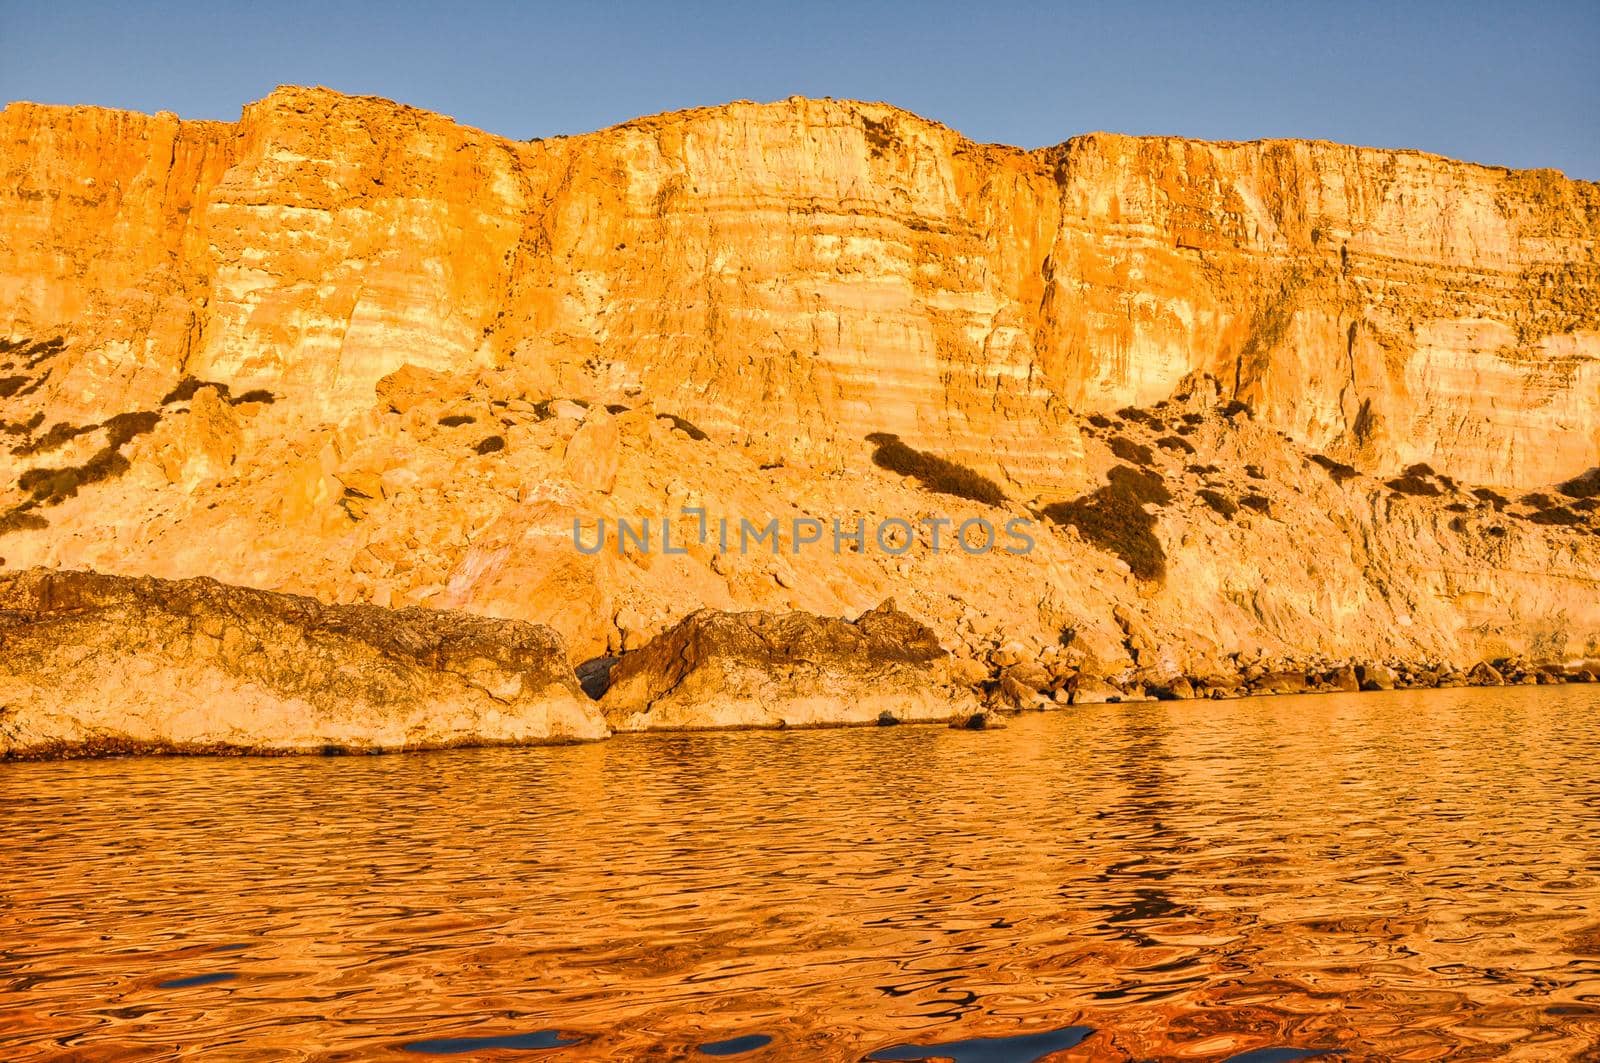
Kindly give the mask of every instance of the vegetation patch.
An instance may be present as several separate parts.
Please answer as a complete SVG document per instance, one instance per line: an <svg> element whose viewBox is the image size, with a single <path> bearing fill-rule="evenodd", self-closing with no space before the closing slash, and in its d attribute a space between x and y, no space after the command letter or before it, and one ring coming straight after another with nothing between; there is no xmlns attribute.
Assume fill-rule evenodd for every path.
<svg viewBox="0 0 1600 1063"><path fill-rule="evenodd" d="M1359 476L1359 472L1351 465L1340 462L1321 454L1315 454L1310 457L1311 461L1323 468L1334 482L1340 484Z"/></svg>
<svg viewBox="0 0 1600 1063"><path fill-rule="evenodd" d="M1165 430L1166 426L1164 420L1143 409L1130 406L1117 410L1117 415L1124 420L1143 424L1155 430Z"/></svg>
<svg viewBox="0 0 1600 1063"><path fill-rule="evenodd" d="M1569 526L1584 524L1584 517L1565 506L1555 506L1537 511L1527 517L1530 523L1555 526Z"/></svg>
<svg viewBox="0 0 1600 1063"><path fill-rule="evenodd" d="M1264 496L1250 492L1239 499L1239 505L1264 514L1270 514L1270 501Z"/></svg>
<svg viewBox="0 0 1600 1063"><path fill-rule="evenodd" d="M1222 414L1227 417L1232 417L1241 414L1253 419L1253 414L1249 405L1239 400L1232 400L1222 408Z"/></svg>
<svg viewBox="0 0 1600 1063"><path fill-rule="evenodd" d="M122 475L131 465L120 452L122 447L136 437L152 430L162 417L157 412L121 413L101 424L107 435L105 444L82 465L55 468L43 467L28 470L17 480L17 487L30 497L34 505L53 505L76 495L79 488Z"/></svg>
<svg viewBox="0 0 1600 1063"><path fill-rule="evenodd" d="M78 436L92 432L101 427L98 423L82 426L74 426L64 421L51 426L45 434L35 439L18 444L11 449L12 455L23 456L52 451L56 449Z"/></svg>
<svg viewBox="0 0 1600 1063"><path fill-rule="evenodd" d="M505 450L506 444L504 437L497 435L491 435L480 441L474 448L475 452L480 455L487 455Z"/></svg>
<svg viewBox="0 0 1600 1063"><path fill-rule="evenodd" d="M1489 502L1495 510L1502 510L1510 503L1507 498L1494 490L1486 487L1475 488L1471 493L1474 497L1481 501Z"/></svg>
<svg viewBox="0 0 1600 1063"><path fill-rule="evenodd" d="M476 422L476 416L469 414L454 414L445 416L439 418L437 423L441 426L448 427L458 427Z"/></svg>
<svg viewBox="0 0 1600 1063"><path fill-rule="evenodd" d="M697 426L686 419L674 414L666 413L657 413L657 419L670 421L674 428L684 432L694 441L703 442L708 440L709 436Z"/></svg>
<svg viewBox="0 0 1600 1063"><path fill-rule="evenodd" d="M1170 435L1156 439L1156 445L1163 448L1191 455L1196 453L1196 448L1186 440L1177 435Z"/></svg>
<svg viewBox="0 0 1600 1063"><path fill-rule="evenodd" d="M229 385L221 382L201 380L195 377L187 375L161 399L160 405L164 407L175 403L190 402L198 391L207 387L214 388L222 400L232 406L248 403L273 404L277 396L268 389L253 389L237 396L232 396Z"/></svg>
<svg viewBox="0 0 1600 1063"><path fill-rule="evenodd" d="M1557 490L1568 497L1573 498L1588 499L1600 496L1600 466L1558 485Z"/></svg>
<svg viewBox="0 0 1600 1063"><path fill-rule="evenodd" d="M1409 474L1386 481L1386 485L1396 494L1418 496L1438 496L1443 493L1440 487L1422 476Z"/></svg>
<svg viewBox="0 0 1600 1063"><path fill-rule="evenodd" d="M873 456L874 464L900 475L914 477L926 490L959 497L993 506L1003 505L1007 498L998 484L974 470L940 457L917 450L904 443L897 435L888 433L873 433L866 438L876 447Z"/></svg>
<svg viewBox="0 0 1600 1063"><path fill-rule="evenodd" d="M30 377L19 375L0 377L0 399L10 398L18 394L29 381Z"/></svg>
<svg viewBox="0 0 1600 1063"><path fill-rule="evenodd" d="M1210 489L1201 489L1197 494L1206 504L1225 519L1231 520L1238 511L1239 506L1226 496L1217 491Z"/></svg>
<svg viewBox="0 0 1600 1063"><path fill-rule="evenodd" d="M1150 447L1136 443L1123 436L1115 436L1108 441L1109 448L1116 457L1124 461L1147 466L1154 462L1154 454Z"/></svg>
<svg viewBox="0 0 1600 1063"><path fill-rule="evenodd" d="M1090 415L1087 419L1090 424L1097 428L1106 429L1113 427L1114 422L1109 418L1101 414L1096 413Z"/></svg>
<svg viewBox="0 0 1600 1063"><path fill-rule="evenodd" d="M1187 472L1201 476L1218 474L1221 470L1214 464L1188 464L1185 468Z"/></svg>
<svg viewBox="0 0 1600 1063"><path fill-rule="evenodd" d="M1111 470L1107 486L1073 501L1055 503L1045 507L1040 515L1060 525L1074 527L1085 541L1096 548L1112 553L1125 562L1134 576L1142 580L1161 581L1166 575L1166 554L1155 532L1156 518L1144 508L1146 504L1164 504L1172 500L1159 473L1118 465Z"/></svg>

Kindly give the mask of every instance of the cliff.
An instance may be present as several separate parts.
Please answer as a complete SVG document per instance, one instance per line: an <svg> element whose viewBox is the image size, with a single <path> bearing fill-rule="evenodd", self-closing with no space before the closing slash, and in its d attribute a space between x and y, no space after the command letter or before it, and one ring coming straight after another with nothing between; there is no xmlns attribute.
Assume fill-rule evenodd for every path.
<svg viewBox="0 0 1600 1063"><path fill-rule="evenodd" d="M0 117L0 454L0 552L8 562L174 577L203 576L349 603L439 606L554 625L582 658L637 645L702 607L854 616L893 594L958 653L984 657L1010 641L1067 651L1100 674L1191 675L1249 660L1439 659L1464 667L1491 655L1582 656L1600 652L1600 529L1586 472L1600 464L1600 187L1547 172L1512 172L1419 154L1290 141L1226 144L1092 134L1037 152L980 144L888 105L795 99L661 115L578 137L514 143L387 101L285 87L226 123L12 103ZM1028 555L795 551L739 556L697 543L684 557L578 553L571 522L676 514L686 504L731 517L1033 519L1039 547ZM940 494L952 469L989 488Z"/></svg>

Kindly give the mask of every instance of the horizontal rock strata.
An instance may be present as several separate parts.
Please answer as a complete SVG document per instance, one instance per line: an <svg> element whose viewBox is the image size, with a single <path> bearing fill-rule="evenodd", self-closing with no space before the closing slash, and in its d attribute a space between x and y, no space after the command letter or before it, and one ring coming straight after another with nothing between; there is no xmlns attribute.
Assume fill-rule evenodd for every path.
<svg viewBox="0 0 1600 1063"><path fill-rule="evenodd" d="M605 738L609 730L577 685L560 636L538 625L430 610L324 605L312 599L229 586L207 579L177 581L36 570L0 574L0 756L35 756L127 751L260 752L387 751L469 745L559 743Z"/></svg>
<svg viewBox="0 0 1600 1063"><path fill-rule="evenodd" d="M947 654L929 628L896 609L891 600L851 621L796 612L786 614L697 612L615 665L601 706L616 731L884 724L908 721L940 721L977 708L970 692L951 681Z"/></svg>

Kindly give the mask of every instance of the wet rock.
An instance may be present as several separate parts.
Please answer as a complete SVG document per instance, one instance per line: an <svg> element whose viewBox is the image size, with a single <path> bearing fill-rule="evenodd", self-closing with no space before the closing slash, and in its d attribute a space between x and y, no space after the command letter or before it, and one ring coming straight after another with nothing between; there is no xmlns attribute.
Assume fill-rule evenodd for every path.
<svg viewBox="0 0 1600 1063"><path fill-rule="evenodd" d="M986 708L959 713L951 719L950 725L951 729L972 730L988 730L1003 729L1006 725L1002 716L994 710Z"/></svg>
<svg viewBox="0 0 1600 1063"><path fill-rule="evenodd" d="M1304 673L1291 671L1275 671L1264 675L1252 684L1253 693L1278 695L1285 694L1298 694L1307 692L1308 684Z"/></svg>
<svg viewBox="0 0 1600 1063"><path fill-rule="evenodd" d="M612 671L611 686L601 704L607 719L618 731L873 724L886 712L903 721L947 720L955 713L976 711L977 703L970 690L952 683L948 655L929 628L898 610L891 599L851 621L799 612L786 613L697 611L635 653L626 654Z"/></svg>
<svg viewBox="0 0 1600 1063"><path fill-rule="evenodd" d="M1196 697L1195 689L1187 678L1180 676L1165 683L1159 684L1150 688L1155 697L1161 700L1186 700Z"/></svg>
<svg viewBox="0 0 1600 1063"><path fill-rule="evenodd" d="M1362 691L1386 691L1395 689L1400 680L1393 669L1381 663L1360 664L1357 668L1357 674L1360 680L1360 686Z"/></svg>
<svg viewBox="0 0 1600 1063"><path fill-rule="evenodd" d="M1107 680L1087 675L1079 675L1072 693L1072 705L1097 704L1119 702L1126 698L1125 692Z"/></svg>
<svg viewBox="0 0 1600 1063"><path fill-rule="evenodd" d="M1340 692L1356 692L1361 689L1360 681L1355 668L1347 665L1331 671L1326 678L1326 683L1332 690Z"/></svg>
<svg viewBox="0 0 1600 1063"><path fill-rule="evenodd" d="M446 611L327 605L310 598L225 585L209 579L173 581L34 569L0 576L0 755L72 755L102 751L235 751L262 752L381 751L486 744L529 744L600 739L609 733L599 713L579 687L560 636L539 625Z"/></svg>

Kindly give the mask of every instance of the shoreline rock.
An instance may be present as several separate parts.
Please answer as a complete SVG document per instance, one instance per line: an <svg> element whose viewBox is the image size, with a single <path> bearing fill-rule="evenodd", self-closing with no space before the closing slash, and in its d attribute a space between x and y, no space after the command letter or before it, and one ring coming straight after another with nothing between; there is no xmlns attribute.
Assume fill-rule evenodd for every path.
<svg viewBox="0 0 1600 1063"><path fill-rule="evenodd" d="M506 744L556 744L603 739L610 731L579 686L560 636L539 625L436 610L326 605L310 598L230 586L206 578L176 581L113 576L87 572L34 570L0 574L0 757L65 756L123 752L276 753L376 752Z"/></svg>
<svg viewBox="0 0 1600 1063"><path fill-rule="evenodd" d="M608 722L615 731L878 725L888 722L942 722L978 711L974 694L951 677L949 656L928 627L898 610L891 599L851 621L798 612L785 613L697 611L612 667L610 687L600 702Z"/></svg>

